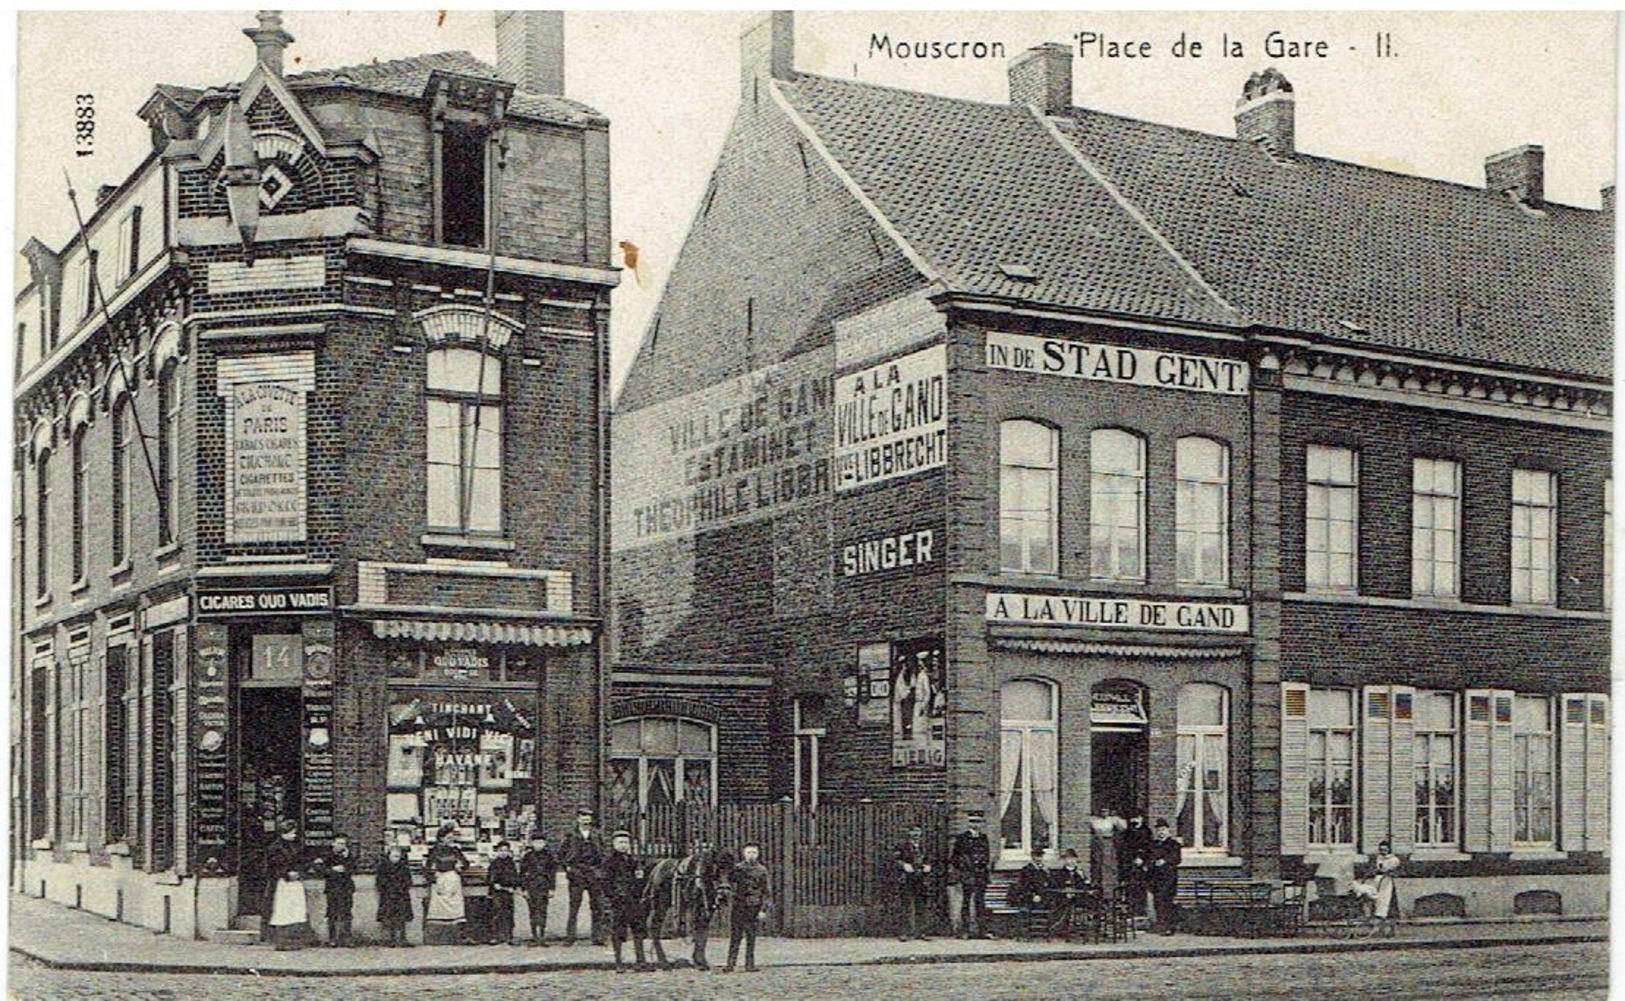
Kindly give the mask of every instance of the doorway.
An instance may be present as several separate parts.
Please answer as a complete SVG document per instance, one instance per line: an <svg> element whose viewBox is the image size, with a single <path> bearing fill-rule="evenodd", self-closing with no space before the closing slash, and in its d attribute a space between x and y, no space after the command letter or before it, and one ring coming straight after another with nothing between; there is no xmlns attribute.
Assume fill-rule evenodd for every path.
<svg viewBox="0 0 1625 1001"><path fill-rule="evenodd" d="M302 692L298 686L245 687L239 689L236 719L243 721L239 731L237 792L238 796L239 842L242 847L238 901L238 914L260 914L266 890L265 860L284 819L301 820Z"/></svg>
<svg viewBox="0 0 1625 1001"><path fill-rule="evenodd" d="M1132 681L1112 680L1095 685L1091 691L1090 718L1091 752L1091 814L1098 816L1116 815L1126 818L1144 814L1148 804L1149 720L1144 687Z"/></svg>

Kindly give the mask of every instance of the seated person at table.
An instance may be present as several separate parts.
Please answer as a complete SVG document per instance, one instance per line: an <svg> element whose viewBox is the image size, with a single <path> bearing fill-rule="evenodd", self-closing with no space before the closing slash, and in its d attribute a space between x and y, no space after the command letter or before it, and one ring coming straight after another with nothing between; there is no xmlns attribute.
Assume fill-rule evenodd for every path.
<svg viewBox="0 0 1625 1001"><path fill-rule="evenodd" d="M1044 849L1036 846L1031 851L1030 861L1018 872L1011 892L1010 903L1027 915L1043 911L1046 906L1046 894L1049 887L1049 871L1043 861Z"/></svg>
<svg viewBox="0 0 1625 1001"><path fill-rule="evenodd" d="M1050 875L1050 887L1059 890L1080 890L1090 887L1089 874L1081 868L1077 852L1069 848L1061 853L1062 867Z"/></svg>
<svg viewBox="0 0 1625 1001"><path fill-rule="evenodd" d="M1091 886L1087 872L1081 868L1077 852L1069 848L1061 853L1062 867L1050 873L1049 886L1054 911L1052 928L1065 937L1070 937L1080 916L1080 909L1086 906L1083 895Z"/></svg>

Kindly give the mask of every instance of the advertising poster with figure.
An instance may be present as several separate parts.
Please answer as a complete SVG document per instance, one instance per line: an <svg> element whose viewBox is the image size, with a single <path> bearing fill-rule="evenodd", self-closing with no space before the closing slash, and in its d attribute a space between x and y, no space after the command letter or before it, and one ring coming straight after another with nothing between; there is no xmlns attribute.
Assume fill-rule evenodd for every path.
<svg viewBox="0 0 1625 1001"><path fill-rule="evenodd" d="M945 653L943 641L939 636L895 642L892 646L891 676L892 764L894 768L942 768L945 763Z"/></svg>

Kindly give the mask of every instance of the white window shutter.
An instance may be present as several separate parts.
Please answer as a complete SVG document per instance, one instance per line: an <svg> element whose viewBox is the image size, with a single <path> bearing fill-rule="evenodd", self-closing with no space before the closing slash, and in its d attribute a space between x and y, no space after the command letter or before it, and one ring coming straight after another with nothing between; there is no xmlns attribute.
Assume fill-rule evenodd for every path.
<svg viewBox="0 0 1625 1001"><path fill-rule="evenodd" d="M1588 785L1586 780L1588 699L1584 693L1567 693L1561 696L1559 726L1559 761L1561 792L1559 807L1559 847L1565 851L1585 851Z"/></svg>
<svg viewBox="0 0 1625 1001"><path fill-rule="evenodd" d="M1392 698L1391 739L1391 819L1390 838L1395 854L1409 854L1414 848L1415 828L1414 719L1415 689L1405 686L1392 686L1391 691Z"/></svg>
<svg viewBox="0 0 1625 1001"><path fill-rule="evenodd" d="M1391 828L1390 792L1392 696L1388 686L1366 686L1361 693L1361 732L1360 736L1361 784L1360 851L1374 853L1379 842L1387 837Z"/></svg>
<svg viewBox="0 0 1625 1001"><path fill-rule="evenodd" d="M1513 846L1514 820L1514 767L1513 710L1514 692L1506 690L1494 690L1492 701L1493 705L1490 760L1491 768L1490 796L1491 807L1490 851L1510 851Z"/></svg>
<svg viewBox="0 0 1625 1001"><path fill-rule="evenodd" d="M1490 850L1492 768L1491 763L1491 728L1493 693L1487 690L1467 690L1464 717L1464 740L1462 792L1463 828L1463 846L1467 852L1486 852Z"/></svg>
<svg viewBox="0 0 1625 1001"><path fill-rule="evenodd" d="M1308 729L1307 709L1309 685L1284 681L1281 686L1282 693L1281 752L1281 854L1286 855L1302 855L1308 851L1308 790L1307 757Z"/></svg>
<svg viewBox="0 0 1625 1001"><path fill-rule="evenodd" d="M1588 727L1586 749L1586 826L1585 849L1594 852L1607 852L1609 847L1610 793L1610 755L1609 696L1605 694L1590 694L1588 702Z"/></svg>

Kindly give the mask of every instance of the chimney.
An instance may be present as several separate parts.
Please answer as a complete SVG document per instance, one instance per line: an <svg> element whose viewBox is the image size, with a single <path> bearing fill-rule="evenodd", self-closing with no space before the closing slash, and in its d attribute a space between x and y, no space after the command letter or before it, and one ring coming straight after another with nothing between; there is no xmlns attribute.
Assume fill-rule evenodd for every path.
<svg viewBox="0 0 1625 1001"><path fill-rule="evenodd" d="M519 91L544 95L562 95L564 91L564 23L562 11L495 11L498 75L504 79L515 82Z"/></svg>
<svg viewBox="0 0 1625 1001"><path fill-rule="evenodd" d="M1068 110L1072 104L1073 70L1073 50L1068 46L1051 42L1030 49L1012 61L1008 70L1010 104L1027 105L1045 115L1058 115Z"/></svg>
<svg viewBox="0 0 1625 1001"><path fill-rule="evenodd" d="M1601 210L1613 215L1615 207L1615 185L1611 183L1601 188Z"/></svg>
<svg viewBox="0 0 1625 1001"><path fill-rule="evenodd" d="M280 11L258 11L257 16L258 28L243 28L243 33L253 41L256 47L258 63L265 66L269 72L280 78L283 74L283 50L296 39L282 28Z"/></svg>
<svg viewBox="0 0 1625 1001"><path fill-rule="evenodd" d="M1250 76L1236 105L1235 117L1237 138L1245 142L1260 144L1274 158L1290 158L1295 151L1295 99L1292 85L1280 71L1271 67Z"/></svg>
<svg viewBox="0 0 1625 1001"><path fill-rule="evenodd" d="M104 204L109 198L119 190L119 186L115 184L103 184L98 187L95 198L95 204L98 208Z"/></svg>
<svg viewBox="0 0 1625 1001"><path fill-rule="evenodd" d="M756 102L761 98L760 83L766 79L788 79L794 74L794 16L792 11L773 11L749 23L741 35L741 99Z"/></svg>
<svg viewBox="0 0 1625 1001"><path fill-rule="evenodd" d="M1538 208L1543 201L1544 187L1544 151L1542 146L1525 144L1487 157L1485 161L1486 189L1494 194L1509 195L1513 200L1532 208Z"/></svg>

